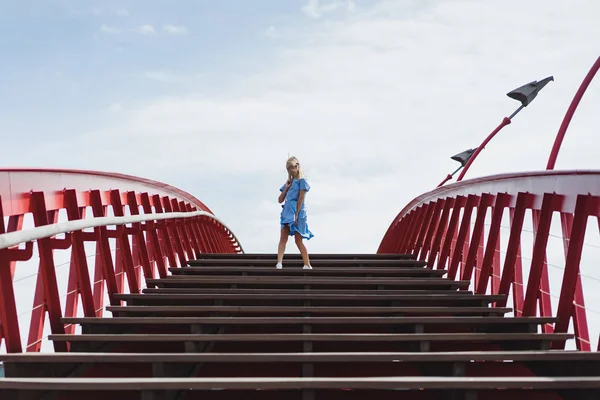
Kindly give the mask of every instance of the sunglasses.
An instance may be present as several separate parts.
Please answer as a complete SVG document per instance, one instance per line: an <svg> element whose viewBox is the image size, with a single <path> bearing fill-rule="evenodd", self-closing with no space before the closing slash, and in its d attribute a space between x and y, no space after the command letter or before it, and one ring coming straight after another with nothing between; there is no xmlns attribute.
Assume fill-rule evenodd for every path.
<svg viewBox="0 0 600 400"><path fill-rule="evenodd" d="M298 168L299 164L293 164L295 165L291 165L288 169L293 169Z"/></svg>

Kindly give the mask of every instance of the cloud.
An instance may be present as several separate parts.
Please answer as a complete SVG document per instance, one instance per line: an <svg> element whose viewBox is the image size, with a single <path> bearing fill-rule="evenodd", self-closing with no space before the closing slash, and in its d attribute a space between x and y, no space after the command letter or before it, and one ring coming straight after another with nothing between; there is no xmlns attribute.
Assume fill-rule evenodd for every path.
<svg viewBox="0 0 600 400"><path fill-rule="evenodd" d="M189 30L184 26L169 25L171 24L167 25L163 25L163 32L170 35L182 35L186 34Z"/></svg>
<svg viewBox="0 0 600 400"><path fill-rule="evenodd" d="M159 33L153 25L149 24L144 24L134 28L126 29L121 28L107 25L103 24L100 29L102 33L109 34L113 34L134 33L144 35L158 35ZM162 30L163 33L167 35L183 35L188 32L187 28L183 26L165 25Z"/></svg>
<svg viewBox="0 0 600 400"><path fill-rule="evenodd" d="M180 75L173 74L168 72L160 71L147 71L142 75L146 78L151 80L158 81L164 83L179 83L187 81L188 77Z"/></svg>
<svg viewBox="0 0 600 400"><path fill-rule="evenodd" d="M335 0L324 4L319 0L310 0L307 4L302 7L303 12L310 17L315 19L320 18L325 14L344 9L351 12L356 10L356 6L353 0Z"/></svg>
<svg viewBox="0 0 600 400"><path fill-rule="evenodd" d="M486 147L466 178L503 172L543 169L556 131L575 91L597 55L587 45L589 37L600 36L600 27L595 20L600 4L590 0L574 8L564 4L546 8L543 1L521 3L513 0L495 4L457 0L434 2L386 0L356 10L352 17L328 21L324 18L297 28L286 28L286 43L253 72L221 73L211 78L210 90L200 90L191 85L174 85L168 96L127 102L127 107L116 116L109 113L101 129L94 127L39 154L68 153L60 162L62 166L112 170L160 179L194 193L231 225L248 251L273 251L277 239L279 207L275 200L285 174L283 165L288 152L300 157L313 188L308 196L309 222L317 236L308 243L311 251L335 252L340 251L373 252L396 213L412 198L435 187L457 164L448 157L466 149L478 146L488 133L519 105L504 94L525 83L551 75L557 78ZM600 101L600 92L589 89L570 128L557 167L597 168L597 149L593 148L600 116L594 111ZM167 83L182 82L182 77L167 70L141 72L146 78ZM183 70L183 65L172 64L170 71ZM195 62L185 58L186 67Z"/></svg>
<svg viewBox="0 0 600 400"><path fill-rule="evenodd" d="M109 34L118 34L123 33L123 29L106 25L103 24L100 29L102 33Z"/></svg>
<svg viewBox="0 0 600 400"><path fill-rule="evenodd" d="M270 38L275 38L279 36L279 34L278 29L274 26L270 25L268 28L263 31L263 35Z"/></svg>
<svg viewBox="0 0 600 400"><path fill-rule="evenodd" d="M133 29L133 33L134 32L144 35L152 35L156 34L156 30L155 29L152 25L148 24L145 24Z"/></svg>

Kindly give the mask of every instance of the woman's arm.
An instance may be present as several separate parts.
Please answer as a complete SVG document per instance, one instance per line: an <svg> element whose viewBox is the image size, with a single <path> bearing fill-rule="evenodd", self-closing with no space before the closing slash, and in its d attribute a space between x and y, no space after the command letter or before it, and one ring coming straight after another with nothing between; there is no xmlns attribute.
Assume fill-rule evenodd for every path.
<svg viewBox="0 0 600 400"><path fill-rule="evenodd" d="M295 218L295 222L297 222L300 210L301 210L304 199L305 198L306 190L301 190L298 198L296 211Z"/></svg>
<svg viewBox="0 0 600 400"><path fill-rule="evenodd" d="M278 198L278 202L281 203L285 200L285 196L291 185L291 181L287 181L283 191L281 193Z"/></svg>

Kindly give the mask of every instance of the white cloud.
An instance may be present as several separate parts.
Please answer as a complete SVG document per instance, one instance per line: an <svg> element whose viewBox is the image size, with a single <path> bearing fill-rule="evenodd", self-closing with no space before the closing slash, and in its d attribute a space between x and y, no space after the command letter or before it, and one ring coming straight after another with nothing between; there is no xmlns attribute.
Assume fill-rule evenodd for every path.
<svg viewBox="0 0 600 400"><path fill-rule="evenodd" d="M348 11L352 12L356 10L356 6L353 0L336 0L325 3L323 3L319 0L309 0L307 4L302 7L302 11L307 15L312 18L321 18L325 14L344 9Z"/></svg>
<svg viewBox="0 0 600 400"><path fill-rule="evenodd" d="M504 94L529 81L553 75L557 78L488 145L466 177L504 172L543 169L556 132L572 97L597 55L589 46L589 37L600 37L600 27L594 19L600 4L591 0L574 8L564 2L548 8L543 1L489 3L457 0L439 2L387 1L357 11L351 18L313 23L291 38L275 57L269 57L260 72L238 76L225 75L213 80L213 94L183 85L186 93L139 103L119 113L118 122L106 121L104 130L91 129L86 135L70 142L74 146L61 165L94 169L108 169L156 178L189 190L205 202L233 228L248 251L274 251L277 238L279 206L274 202L285 173L283 165L288 152L300 157L313 187L308 197L310 223L317 237L308 243L311 251L375 251L389 223L399 210L414 197L435 187L457 165L449 156L478 145L496 125L519 105ZM590 87L570 128L557 167L597 168L597 149L588 144L595 141L600 116L596 111L600 93ZM145 78L176 83L181 77L167 72L146 72ZM135 143L135 152L122 143ZM61 153L70 146L60 142ZM107 166L106 159L116 160Z"/></svg>
<svg viewBox="0 0 600 400"><path fill-rule="evenodd" d="M186 34L189 30L184 26L169 25L171 24L163 26L163 30L166 34L173 35L182 35Z"/></svg>
<svg viewBox="0 0 600 400"><path fill-rule="evenodd" d="M274 26L269 26L268 28L263 31L263 35L268 37L271 38L275 38L279 36L279 34L278 29Z"/></svg>
<svg viewBox="0 0 600 400"><path fill-rule="evenodd" d="M110 26L106 25L103 24L100 29L101 31L102 32L108 34L119 34L123 32L124 31L120 28Z"/></svg>
<svg viewBox="0 0 600 400"><path fill-rule="evenodd" d="M114 112L118 112L123 111L123 107L122 104L118 103L112 103L108 108L109 111Z"/></svg>
<svg viewBox="0 0 600 400"><path fill-rule="evenodd" d="M188 80L188 78L184 76L162 71L146 71L143 75L145 78L165 83L179 83L184 82Z"/></svg>
<svg viewBox="0 0 600 400"><path fill-rule="evenodd" d="M152 25L148 24L144 24L132 30L135 32L144 35L152 35L156 34L156 30Z"/></svg>
<svg viewBox="0 0 600 400"><path fill-rule="evenodd" d="M148 24L141 25L135 28L129 29L125 29L118 27L111 26L103 24L100 29L102 33L115 35L117 34L130 33L134 33L142 35L151 35L158 34L156 30L152 25Z"/></svg>

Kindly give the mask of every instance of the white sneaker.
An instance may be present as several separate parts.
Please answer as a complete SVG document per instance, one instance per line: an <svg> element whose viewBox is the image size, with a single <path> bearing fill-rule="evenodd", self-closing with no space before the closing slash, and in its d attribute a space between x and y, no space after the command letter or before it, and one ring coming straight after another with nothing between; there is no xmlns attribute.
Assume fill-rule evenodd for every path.
<svg viewBox="0 0 600 400"><path fill-rule="evenodd" d="M304 264L303 269L312 269L312 267L310 266L305 265Z"/></svg>
<svg viewBox="0 0 600 400"><path fill-rule="evenodd" d="M282 264L281 263L277 263L276 265L276 269L282 269Z"/></svg>

